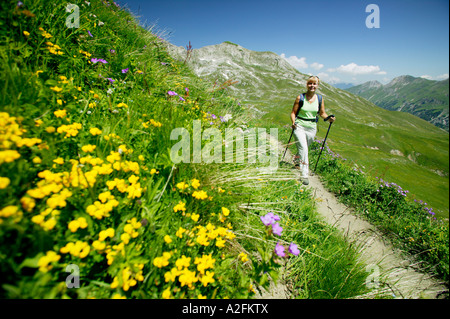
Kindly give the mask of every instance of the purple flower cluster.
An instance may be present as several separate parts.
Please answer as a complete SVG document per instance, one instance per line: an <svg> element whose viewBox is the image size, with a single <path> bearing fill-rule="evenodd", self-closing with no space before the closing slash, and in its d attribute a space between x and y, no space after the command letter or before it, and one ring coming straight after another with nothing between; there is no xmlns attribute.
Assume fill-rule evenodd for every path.
<svg viewBox="0 0 450 319"><path fill-rule="evenodd" d="M386 187L387 188L396 188L397 192L401 195L405 197L406 197L409 192L408 190L403 190L401 186L400 186L395 183L390 183L386 182L382 179L380 177L380 188ZM378 189L377 191L379 191ZM378 180L378 177L377 178Z"/></svg>
<svg viewBox="0 0 450 319"><path fill-rule="evenodd" d="M179 100L184 102L185 100L184 98L178 95L179 94L173 91L169 91L166 93L170 96L179 96Z"/></svg>
<svg viewBox="0 0 450 319"><path fill-rule="evenodd" d="M281 237L282 227L276 222L280 220L280 217L272 212L270 212L265 215L266 216L261 216L260 218L264 225L268 227L269 226L273 227L272 228L272 233Z"/></svg>
<svg viewBox="0 0 450 319"><path fill-rule="evenodd" d="M265 216L261 216L260 218L263 224L267 227L271 227L272 232L274 235L281 236L281 235L283 228L279 225L278 221L281 219L280 216L276 215L272 212L268 212ZM286 248L281 244L280 245L279 241L275 247L275 254L280 257L286 257L286 253L285 252ZM288 252L295 256L299 255L300 252L297 245L295 243L291 243L288 248Z"/></svg>
<svg viewBox="0 0 450 319"><path fill-rule="evenodd" d="M285 248L285 247L278 242L275 248L275 252L277 256L282 257L286 257ZM298 256L300 252L297 245L294 243L290 243L289 247L288 248L288 252L292 254L293 255Z"/></svg>
<svg viewBox="0 0 450 319"><path fill-rule="evenodd" d="M104 64L107 64L108 63L105 59L93 58L92 57L91 62L95 64L95 63L100 62Z"/></svg>

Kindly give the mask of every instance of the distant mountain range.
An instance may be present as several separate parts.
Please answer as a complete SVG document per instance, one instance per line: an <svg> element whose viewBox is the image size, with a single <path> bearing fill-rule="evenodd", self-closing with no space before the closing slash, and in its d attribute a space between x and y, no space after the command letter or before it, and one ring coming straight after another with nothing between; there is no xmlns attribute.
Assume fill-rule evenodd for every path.
<svg viewBox="0 0 450 319"><path fill-rule="evenodd" d="M390 83L384 85L377 81L371 81L355 86L346 89L347 91L365 98L377 105L388 110L407 112L423 119L438 127L442 128L449 132L449 79L441 81L435 81L404 75L393 79Z"/></svg>

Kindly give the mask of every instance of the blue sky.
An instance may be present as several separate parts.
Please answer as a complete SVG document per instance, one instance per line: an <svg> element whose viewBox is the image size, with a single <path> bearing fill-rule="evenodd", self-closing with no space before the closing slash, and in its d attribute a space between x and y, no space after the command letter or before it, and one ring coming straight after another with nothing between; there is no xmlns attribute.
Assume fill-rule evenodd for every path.
<svg viewBox="0 0 450 319"><path fill-rule="evenodd" d="M331 83L345 82L357 84L370 80L377 80L385 84L395 77L405 74L437 80L448 78L449 68L449 0L345 0L341 1L321 0L278 0L274 1L260 0L235 0L217 1L191 0L187 1L177 0L117 0L120 5L128 7L139 19L142 25L154 27L154 31L173 44L185 47L190 41L194 49L229 41L255 51L271 51L285 58L302 73L318 75L322 80ZM367 28L366 19L376 13L365 8L370 4L377 4L379 11L379 28Z"/></svg>

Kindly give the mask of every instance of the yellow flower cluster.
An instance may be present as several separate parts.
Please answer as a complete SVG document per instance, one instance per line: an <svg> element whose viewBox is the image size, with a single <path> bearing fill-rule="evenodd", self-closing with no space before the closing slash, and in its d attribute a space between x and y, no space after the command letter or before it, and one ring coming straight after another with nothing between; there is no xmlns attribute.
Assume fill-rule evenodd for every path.
<svg viewBox="0 0 450 319"><path fill-rule="evenodd" d="M64 125L63 125L57 128L57 132L60 133L66 133L65 138L73 137L77 136L82 127L82 124L78 123L72 123L74 124Z"/></svg>
<svg viewBox="0 0 450 319"><path fill-rule="evenodd" d="M86 219L83 217L79 217L79 218L70 222L69 221L68 227L72 233L76 232L79 228L83 229L87 228L88 225Z"/></svg>
<svg viewBox="0 0 450 319"><path fill-rule="evenodd" d="M120 237L124 244L128 244L130 239L132 238L136 238L139 234L136 230L140 228L142 223L138 222L136 218L132 218L132 219L127 221L127 223L124 227L124 232Z"/></svg>
<svg viewBox="0 0 450 319"><path fill-rule="evenodd" d="M225 244L225 238L230 240L234 239L236 235L230 230L226 228L221 226L216 228L217 227L209 223L205 226L200 225L193 228L197 230L195 242L203 246L209 246L211 240L215 240L215 245L220 248L223 248Z"/></svg>
<svg viewBox="0 0 450 319"><path fill-rule="evenodd" d="M42 33L40 34L45 38L51 38L52 36L51 34L46 31L41 27L39 27L39 29Z"/></svg>
<svg viewBox="0 0 450 319"><path fill-rule="evenodd" d="M19 148L25 146L30 148L38 144L42 143L42 140L37 138L26 138L22 137L25 130L20 128L16 117L11 117L8 113L4 112L0 112L0 164L5 163L3 162L9 163L14 161L20 157L20 153L16 150L10 149L15 146Z"/></svg>
<svg viewBox="0 0 450 319"><path fill-rule="evenodd" d="M194 191L192 194L193 197L200 200L203 200L208 198L208 196L206 192L202 190L198 191Z"/></svg>
<svg viewBox="0 0 450 319"><path fill-rule="evenodd" d="M172 254L168 252L164 252L162 256L154 258L153 263L154 266L160 268L167 266L169 263L169 259L171 258Z"/></svg>
<svg viewBox="0 0 450 319"><path fill-rule="evenodd" d="M90 144L82 146L82 151L88 153L94 152L96 148L96 145L91 145Z"/></svg>
<svg viewBox="0 0 450 319"><path fill-rule="evenodd" d="M91 54L88 52L83 50L79 50L79 53L83 54L86 58L90 58L92 54Z"/></svg>
<svg viewBox="0 0 450 319"><path fill-rule="evenodd" d="M64 118L67 114L66 110L64 109L60 110L53 111L55 112L53 114L58 118Z"/></svg>
<svg viewBox="0 0 450 319"><path fill-rule="evenodd" d="M81 258L81 259L86 257L90 252L90 247L88 243L87 242L79 241L74 242L76 243L70 242L65 245L67 246L65 246L60 249L60 253L65 254L70 253L72 256Z"/></svg>
<svg viewBox="0 0 450 319"><path fill-rule="evenodd" d="M45 272L49 271L53 267L51 264L51 263L59 261L59 260L61 256L56 253L57 252L51 251L47 251L45 256L43 256L39 259L38 263L39 269L41 272Z"/></svg>
<svg viewBox="0 0 450 319"><path fill-rule="evenodd" d="M175 212L181 211L184 212L186 211L185 203L181 201L175 206L174 207L173 209L174 211Z"/></svg>
<svg viewBox="0 0 450 319"><path fill-rule="evenodd" d="M10 183L10 179L6 177L0 177L0 189L4 189L9 186Z"/></svg>
<svg viewBox="0 0 450 319"><path fill-rule="evenodd" d="M161 127L162 125L163 124L159 122L152 119L151 119L148 121L141 124L145 127L143 128L148 128L150 125L156 127Z"/></svg>
<svg viewBox="0 0 450 319"><path fill-rule="evenodd" d="M144 279L142 272L142 270L144 266L143 264L134 264L135 268L140 269L136 272L134 272L129 268L131 267L125 267L122 271L122 276L118 276L114 277L113 281L110 286L113 290L114 289L120 286L124 291L128 291L130 287L132 287L136 285L138 280L139 281L143 281Z"/></svg>
<svg viewBox="0 0 450 319"><path fill-rule="evenodd" d="M37 224L43 228L46 231L52 230L56 225L57 223L57 217L59 216L60 212L59 210L55 210L51 208L47 208L39 214L32 217L31 220L33 223ZM48 216L50 217L46 220L47 215Z"/></svg>
<svg viewBox="0 0 450 319"><path fill-rule="evenodd" d="M187 286L189 289L193 289L193 284L199 281L205 287L210 283L214 283L214 272L207 270L208 269L213 269L215 260L211 254L207 255L202 255L202 257L196 257L194 263L197 267L198 275L195 271L188 269L191 265L191 257L187 257L183 255L175 261L175 267L172 267L170 271L168 271L164 274L165 282L176 282L177 277L181 287ZM165 252L162 257L155 258L154 263L158 265L159 268L169 265L169 260L171 253ZM169 286L163 293L162 297L166 299L171 297L170 288ZM164 258L164 254L168 257L169 258Z"/></svg>
<svg viewBox="0 0 450 319"><path fill-rule="evenodd" d="M13 222L17 222L21 220L23 215L23 212L19 210L19 207L12 205L4 207L0 211L0 224L4 223L3 222L3 218L9 218L13 217Z"/></svg>
<svg viewBox="0 0 450 319"><path fill-rule="evenodd" d="M52 43L52 42L49 41L45 42L45 43L49 52L55 55L62 55L65 53L61 51L63 49L57 45ZM44 31L46 35L50 35L51 38L51 35ZM42 35L47 38L48 38L48 36L44 36L44 34Z"/></svg>
<svg viewBox="0 0 450 319"><path fill-rule="evenodd" d="M100 220L104 217L109 217L112 210L119 205L119 203L115 198L114 196L109 193L111 192L107 192L105 196L105 193L100 194L99 197L98 197L100 201L95 201L94 203L90 205L86 208L86 212L91 216L96 218Z"/></svg>

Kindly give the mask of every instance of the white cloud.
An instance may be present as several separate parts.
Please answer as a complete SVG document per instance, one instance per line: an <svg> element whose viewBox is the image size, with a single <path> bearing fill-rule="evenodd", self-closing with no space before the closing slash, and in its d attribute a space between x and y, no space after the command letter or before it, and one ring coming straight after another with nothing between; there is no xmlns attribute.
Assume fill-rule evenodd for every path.
<svg viewBox="0 0 450 319"><path fill-rule="evenodd" d="M294 67L298 69L301 68L308 68L308 64L306 62L306 58L304 57L298 58L297 56L293 56L287 57L286 56L283 52L280 56L284 59Z"/></svg>
<svg viewBox="0 0 450 319"><path fill-rule="evenodd" d="M429 75L423 75L419 77L422 78L430 80L434 80L438 81L443 80L449 78L449 74L441 74L443 75L438 75L440 76L433 77Z"/></svg>
<svg viewBox="0 0 450 319"><path fill-rule="evenodd" d="M317 75L321 81L322 81L326 82L330 84L334 84L343 82L340 78L332 76L331 76L327 73L321 72L317 74Z"/></svg>
<svg viewBox="0 0 450 319"><path fill-rule="evenodd" d="M419 77L422 78L429 80L432 80L432 76L428 75L423 75Z"/></svg>
<svg viewBox="0 0 450 319"><path fill-rule="evenodd" d="M330 72L336 72L354 75L364 75L368 74L385 75L386 73L385 71L381 71L379 66L367 65L363 65L361 66L354 63L350 63L346 65L342 65L337 68L332 68L327 70Z"/></svg>
<svg viewBox="0 0 450 319"><path fill-rule="evenodd" d="M323 68L324 66L325 65L315 62L311 64L310 67L316 70L319 70Z"/></svg>

